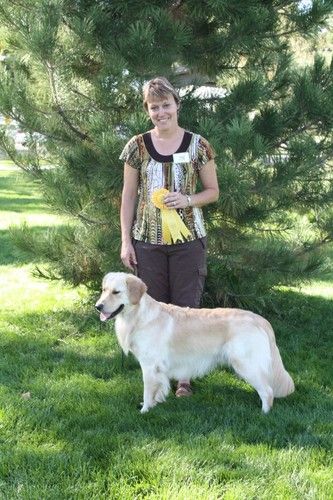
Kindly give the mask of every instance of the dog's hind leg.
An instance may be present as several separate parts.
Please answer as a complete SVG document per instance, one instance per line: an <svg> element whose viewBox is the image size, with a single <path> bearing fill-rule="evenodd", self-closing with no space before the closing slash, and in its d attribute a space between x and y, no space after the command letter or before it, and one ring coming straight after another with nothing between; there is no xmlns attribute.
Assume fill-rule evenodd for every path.
<svg viewBox="0 0 333 500"><path fill-rule="evenodd" d="M274 393L272 388L269 384L265 383L252 383L251 385L253 386L258 393L260 398L262 402L262 409L263 413L268 413L272 407L273 405L274 397Z"/></svg>
<svg viewBox="0 0 333 500"><path fill-rule="evenodd" d="M262 404L262 410L264 413L268 413L273 405L274 395L273 389L268 382L269 378L262 369L261 367L253 365L251 367L247 362L246 364L236 361L231 363L236 373L254 388L257 392L261 400Z"/></svg>

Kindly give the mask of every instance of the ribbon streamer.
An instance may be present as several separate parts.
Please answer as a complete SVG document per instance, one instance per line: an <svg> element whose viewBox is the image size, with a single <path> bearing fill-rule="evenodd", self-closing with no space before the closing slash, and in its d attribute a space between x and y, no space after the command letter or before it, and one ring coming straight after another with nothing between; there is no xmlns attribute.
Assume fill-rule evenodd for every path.
<svg viewBox="0 0 333 500"><path fill-rule="evenodd" d="M178 242L187 241L188 236L192 236L190 232L184 223L175 209L170 209L165 205L164 200L165 196L170 192L166 189L162 188L157 190L152 193L151 200L154 206L161 210L162 232L163 242L166 244L170 244Z"/></svg>

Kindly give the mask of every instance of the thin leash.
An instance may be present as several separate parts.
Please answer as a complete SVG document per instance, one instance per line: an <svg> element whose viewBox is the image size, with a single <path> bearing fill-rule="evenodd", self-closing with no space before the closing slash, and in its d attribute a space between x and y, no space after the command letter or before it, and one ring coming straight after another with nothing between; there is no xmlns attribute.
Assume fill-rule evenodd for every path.
<svg viewBox="0 0 333 500"><path fill-rule="evenodd" d="M121 348L121 370L124 370L125 366L125 356L123 351ZM138 272L137 265L133 264L133 274L136 276L138 276Z"/></svg>

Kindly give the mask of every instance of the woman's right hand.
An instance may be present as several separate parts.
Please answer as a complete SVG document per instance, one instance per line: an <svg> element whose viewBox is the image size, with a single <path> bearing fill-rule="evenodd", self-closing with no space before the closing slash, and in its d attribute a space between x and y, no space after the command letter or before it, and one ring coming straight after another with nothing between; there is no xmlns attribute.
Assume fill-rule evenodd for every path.
<svg viewBox="0 0 333 500"><path fill-rule="evenodd" d="M134 268L137 264L136 256L134 248L131 242L123 242L121 248L121 259L125 267L133 271L134 271Z"/></svg>

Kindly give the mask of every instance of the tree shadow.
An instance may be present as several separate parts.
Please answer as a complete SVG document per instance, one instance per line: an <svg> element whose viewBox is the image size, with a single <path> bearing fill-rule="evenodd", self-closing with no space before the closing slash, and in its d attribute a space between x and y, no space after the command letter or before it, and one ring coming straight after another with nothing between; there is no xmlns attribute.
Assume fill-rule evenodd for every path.
<svg viewBox="0 0 333 500"><path fill-rule="evenodd" d="M101 327L98 318L89 313L61 311L51 314L30 314L12 318L12 326L17 334L2 338L1 385L7 387L7 397L12 400L12 411L35 429L46 428L73 447L79 444L86 457L101 464L110 456L110 449L117 453L125 446L129 449L150 440L161 444L171 442L185 450L193 447L193 441L201 442L202 437L218 433L220 439L236 445L243 443L250 445L264 444L278 449L292 446L301 447L319 447L325 450L331 449L332 437L329 428L333 405L330 374L332 343L333 301L288 292L280 295L280 305L288 306L283 308L280 316L270 317L275 328L277 341L286 367L295 380L296 392L287 398L275 400L274 407L268 415L262 415L258 394L228 370L216 371L194 382L195 392L194 397L177 399L171 392L165 403L140 416L138 405L142 398L142 376L138 363L131 356L123 362L111 323ZM31 399L20 401L18 414L17 409L20 393L31 392ZM322 331L322 324L324 317L328 328Z"/></svg>
<svg viewBox="0 0 333 500"><path fill-rule="evenodd" d="M20 213L25 212L32 213L45 211L45 204L42 198L42 194L37 191L36 184L20 171L9 171L6 176L0 174L0 193L3 193L0 197L0 205L2 211L11 211Z"/></svg>
<svg viewBox="0 0 333 500"><path fill-rule="evenodd" d="M9 217L5 216L4 220L8 227L10 223L19 224L22 220L22 213L27 217L32 216L36 219L38 215L44 216L55 216L48 209L43 200L41 193L37 192L36 184L26 176L23 172L16 170L12 170L0 176L0 202L1 212L10 212ZM41 262L42 258L23 251L19 248L15 244L8 229L2 229L0 232L0 246L1 250L0 259L0 265L6 265L15 264L19 265L26 264L33 262ZM32 237L37 237L50 230L53 226L45 225L41 225L39 220L39 225L29 225ZM0 168L0 174L2 173Z"/></svg>
<svg viewBox="0 0 333 500"><path fill-rule="evenodd" d="M28 197L26 198L22 197L13 199L9 198L0 198L0 202L1 210L4 211L29 214L38 214L46 212L46 208L44 202L40 201L35 197L32 198Z"/></svg>

